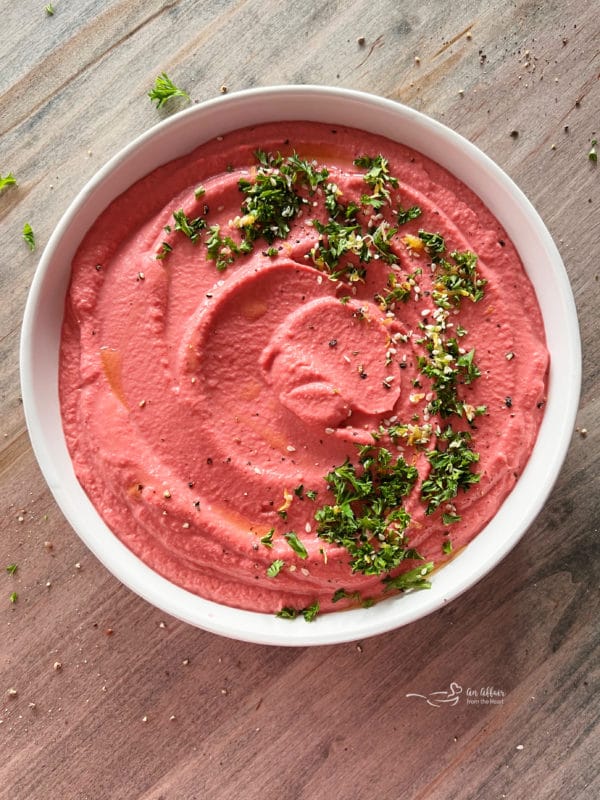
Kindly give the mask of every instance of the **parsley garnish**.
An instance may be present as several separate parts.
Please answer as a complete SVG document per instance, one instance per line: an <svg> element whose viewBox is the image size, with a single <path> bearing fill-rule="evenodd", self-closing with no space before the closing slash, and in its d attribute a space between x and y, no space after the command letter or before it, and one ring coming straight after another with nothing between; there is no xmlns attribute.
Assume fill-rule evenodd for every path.
<svg viewBox="0 0 600 800"><path fill-rule="evenodd" d="M315 514L318 536L329 542L345 548L350 554L352 571L370 575L378 575L394 569L405 559L421 558L416 551L408 548L404 532L410 522L410 515L401 505L404 497L409 494L417 478L417 468L408 465L400 455L394 459L389 450L381 447L366 446L359 449L360 472L348 459L341 465L333 469L325 478L334 496L334 503L319 508Z"/></svg>
<svg viewBox="0 0 600 800"><path fill-rule="evenodd" d="M402 591L413 590L427 589L431 588L431 582L424 577L434 569L434 562L428 562L428 563L405 572L393 578L389 577L384 579L387 589L394 589Z"/></svg>
<svg viewBox="0 0 600 800"><path fill-rule="evenodd" d="M286 606L279 610L276 614L277 617L285 619L294 619L301 614L307 622L311 622L315 619L319 612L320 608L319 602L315 601L313 604L303 609L296 609L292 607Z"/></svg>
<svg viewBox="0 0 600 800"><path fill-rule="evenodd" d="M456 304L460 302L463 297L467 297L473 302L478 302L484 295L483 287L488 283L485 279L480 278L476 268L478 258L476 254L470 251L453 251L451 255L454 264L442 258L438 259L433 291L432 296L436 305L445 308L450 308L450 299Z"/></svg>
<svg viewBox="0 0 600 800"><path fill-rule="evenodd" d="M273 548L272 547L273 536L276 529L272 528L262 537L261 536L260 542L265 546L269 548Z"/></svg>
<svg viewBox="0 0 600 800"><path fill-rule="evenodd" d="M11 564L6 567L7 574L14 575L18 568L17 564Z"/></svg>
<svg viewBox="0 0 600 800"><path fill-rule="evenodd" d="M16 591L13 591L9 596L9 601L13 604L15 604L16 603L18 599L18 595Z"/></svg>
<svg viewBox="0 0 600 800"><path fill-rule="evenodd" d="M157 108L161 107L170 99L174 97L182 97L189 101L190 98L187 92L177 87L164 72L155 78L154 86L148 93L149 98L156 103Z"/></svg>
<svg viewBox="0 0 600 800"><path fill-rule="evenodd" d="M205 195L206 191L205 187L201 185L199 185L194 191L195 198L198 199L203 196Z"/></svg>
<svg viewBox="0 0 600 800"><path fill-rule="evenodd" d="M336 603L343 599L350 599L358 601L362 600L361 599L361 595L358 591L351 593L347 592L344 588L340 588L334 592L332 598L332 602Z"/></svg>
<svg viewBox="0 0 600 800"><path fill-rule="evenodd" d="M303 617L307 622L311 622L315 619L318 614L320 609L320 605L318 601L315 601L312 605L302 610Z"/></svg>
<svg viewBox="0 0 600 800"><path fill-rule="evenodd" d="M298 538L295 532L290 531L284 534L284 536L289 545L300 558L305 559L308 557L308 553L304 545Z"/></svg>
<svg viewBox="0 0 600 800"><path fill-rule="evenodd" d="M588 159L593 162L597 162L598 158L597 149L597 141L595 138L591 140L591 147L588 153Z"/></svg>
<svg viewBox="0 0 600 800"><path fill-rule="evenodd" d="M224 271L228 265L233 263L237 255L249 253L252 249L252 244L244 239L239 245L230 236L220 236L220 225L214 225L209 227L209 234L206 240L208 258L214 261L218 271Z"/></svg>
<svg viewBox="0 0 600 800"><path fill-rule="evenodd" d="M369 205L376 210L380 209L385 203L391 203L390 188L397 188L399 184L398 179L391 175L389 172L387 159L380 155L374 157L370 157L365 155L354 160L354 165L364 168L368 170L362 178L373 190L371 195L363 194L360 201L364 205Z"/></svg>
<svg viewBox="0 0 600 800"><path fill-rule="evenodd" d="M175 220L175 225L174 230L184 233L193 243L197 243L200 238L200 231L206 227L206 223L204 219L200 217L193 219L189 219L182 208L178 211L173 212L173 216Z"/></svg>
<svg viewBox="0 0 600 800"><path fill-rule="evenodd" d="M283 567L285 563L282 559L275 559L267 569L266 572L267 577L271 578L275 578L279 573Z"/></svg>
<svg viewBox="0 0 600 800"><path fill-rule="evenodd" d="M12 185L16 186L17 182L12 173L8 173L5 177L0 176L0 191Z"/></svg>
<svg viewBox="0 0 600 800"><path fill-rule="evenodd" d="M451 553L453 549L452 543L450 539L446 539L442 544L442 550L443 554L447 555Z"/></svg>
<svg viewBox="0 0 600 800"><path fill-rule="evenodd" d="M431 465L431 470L428 476L423 482L421 488L421 498L427 505L426 514L430 515L443 503L451 501L457 496L459 489L466 491L473 485L480 481L481 474L472 472L470 467L479 461L479 454L468 447L472 436L466 431L454 431L450 425L438 436L440 442L448 442L444 450L435 449L427 452L427 458Z"/></svg>
<svg viewBox="0 0 600 800"><path fill-rule="evenodd" d="M285 619L294 619L299 615L300 611L292 607L286 607L281 608L276 614L277 617Z"/></svg>
<svg viewBox="0 0 600 800"><path fill-rule="evenodd" d="M44 10L48 16L52 16L55 14L55 10L52 4L51 3L46 5Z"/></svg>
<svg viewBox="0 0 600 800"><path fill-rule="evenodd" d="M402 225L421 216L422 212L421 208L415 205L405 210L401 207L398 208L397 217L398 225Z"/></svg>
<svg viewBox="0 0 600 800"><path fill-rule="evenodd" d="M290 230L290 223L296 215L304 201L297 191L300 186L306 185L312 194L319 184L326 180L328 172L325 168L317 172L309 162L301 159L295 154L285 159L278 153L274 155L260 150L255 152L259 167L254 181L239 179L238 186L245 196L242 206L243 217L237 223L243 228L245 240L251 242L263 236L271 245L276 237L286 238Z"/></svg>
<svg viewBox="0 0 600 800"><path fill-rule="evenodd" d="M160 249L157 253L155 257L158 260L164 260L171 251L172 253L172 246L167 242L163 241Z"/></svg>
<svg viewBox="0 0 600 800"><path fill-rule="evenodd" d="M316 499L318 492L314 490L306 490L305 495L307 498L313 501L316 500Z"/></svg>
<svg viewBox="0 0 600 800"><path fill-rule="evenodd" d="M22 236L24 240L28 245L31 251L34 251L36 246L34 233L30 223L25 223L23 227Z"/></svg>

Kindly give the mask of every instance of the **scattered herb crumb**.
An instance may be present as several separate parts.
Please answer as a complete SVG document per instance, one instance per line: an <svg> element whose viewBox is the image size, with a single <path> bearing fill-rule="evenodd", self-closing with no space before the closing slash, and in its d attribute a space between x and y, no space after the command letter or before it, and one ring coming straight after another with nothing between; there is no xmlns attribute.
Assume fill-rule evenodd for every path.
<svg viewBox="0 0 600 800"><path fill-rule="evenodd" d="M18 599L18 595L16 591L14 591L9 595L9 599L10 603L14 604L16 603Z"/></svg>
<svg viewBox="0 0 600 800"><path fill-rule="evenodd" d="M7 573L11 575L14 575L18 568L17 564L14 563L9 565L6 568Z"/></svg>
<svg viewBox="0 0 600 800"><path fill-rule="evenodd" d="M53 4L50 3L45 6L45 12L47 16L52 16L55 14L55 10Z"/></svg>
<svg viewBox="0 0 600 800"><path fill-rule="evenodd" d="M597 139L593 138L591 142L591 147L588 153L588 159L593 162L596 163L598 159L597 148Z"/></svg>
<svg viewBox="0 0 600 800"><path fill-rule="evenodd" d="M30 223L25 223L23 227L22 236L24 240L28 245L31 251L34 251L36 246L34 233Z"/></svg>
<svg viewBox="0 0 600 800"><path fill-rule="evenodd" d="M156 102L157 108L161 108L168 100L174 97L181 97L190 102L189 94L175 85L169 77L164 72L155 78L154 87L147 93L152 102Z"/></svg>
<svg viewBox="0 0 600 800"><path fill-rule="evenodd" d="M0 176L0 191L12 185L16 186L17 182L12 173L8 173L5 177Z"/></svg>

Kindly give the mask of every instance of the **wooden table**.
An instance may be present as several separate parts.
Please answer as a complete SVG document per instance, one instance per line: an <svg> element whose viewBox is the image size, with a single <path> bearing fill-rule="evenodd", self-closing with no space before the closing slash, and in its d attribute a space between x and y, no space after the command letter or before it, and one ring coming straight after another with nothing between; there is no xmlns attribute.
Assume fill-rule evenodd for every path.
<svg viewBox="0 0 600 800"><path fill-rule="evenodd" d="M167 0L55 1L53 16L39 2L0 0L0 174L14 173L19 185L0 194L0 422L0 628L0 797L4 799L177 800L239 798L309 799L588 798L600 796L598 717L598 448L599 166L587 157L600 123L600 26L597 1L575 0L352 1L290 2ZM146 93L162 70L200 101L228 91L278 83L316 83L358 88L401 101L451 126L483 149L515 179L541 213L563 255L578 306L584 354L584 379L578 423L563 471L542 513L516 549L478 586L424 621L361 643L308 649L266 648L227 640L167 618L119 584L85 549L57 508L38 469L27 436L19 393L18 348L23 306L40 251L74 195L110 156L177 106L156 111ZM406 694L448 691L452 681L466 688L460 703L438 707ZM503 691L502 702L466 703L466 689ZM33 226L38 247L32 254L20 237L25 221Z"/></svg>

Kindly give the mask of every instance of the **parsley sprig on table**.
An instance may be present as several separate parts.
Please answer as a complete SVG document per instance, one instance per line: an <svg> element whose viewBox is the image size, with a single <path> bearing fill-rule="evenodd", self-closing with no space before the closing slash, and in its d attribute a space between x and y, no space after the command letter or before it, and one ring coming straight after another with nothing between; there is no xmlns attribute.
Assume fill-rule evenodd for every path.
<svg viewBox="0 0 600 800"><path fill-rule="evenodd" d="M0 176L0 191L1 191L9 186L16 186L17 182L13 174L9 173L4 177Z"/></svg>
<svg viewBox="0 0 600 800"><path fill-rule="evenodd" d="M156 103L157 108L161 107L170 99L176 97L181 97L189 101L190 99L189 94L175 85L165 72L155 78L154 86L148 93L149 98Z"/></svg>

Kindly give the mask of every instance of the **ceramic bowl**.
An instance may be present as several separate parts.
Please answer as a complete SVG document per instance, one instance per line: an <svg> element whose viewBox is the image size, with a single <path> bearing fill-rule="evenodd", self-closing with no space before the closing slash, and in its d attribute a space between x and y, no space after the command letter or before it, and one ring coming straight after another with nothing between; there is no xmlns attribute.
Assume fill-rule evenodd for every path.
<svg viewBox="0 0 600 800"><path fill-rule="evenodd" d="M22 397L31 441L43 474L61 510L81 539L114 576L149 602L177 618L211 632L246 641L276 645L303 645L330 644L366 638L414 622L451 601L486 575L514 547L544 505L562 465L572 433L580 389L580 344L576 312L570 285L557 248L537 212L512 180L489 158L462 136L424 115L395 102L355 91L316 86L284 86L251 90L224 96L196 105L154 126L111 159L81 190L63 216L45 248L31 286L22 327L21 352ZM76 479L63 433L58 394L58 361L62 320L72 258L87 229L112 200L155 167L187 153L206 140L235 129L258 123L290 119L302 119L360 128L396 140L432 158L468 185L496 216L516 246L540 304L551 361L546 411L533 452L518 482L492 520L464 550L432 575L432 589L388 598L371 608L324 614L309 624L300 618L292 621L223 606L189 593L154 572L123 545L102 520Z"/></svg>

